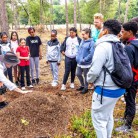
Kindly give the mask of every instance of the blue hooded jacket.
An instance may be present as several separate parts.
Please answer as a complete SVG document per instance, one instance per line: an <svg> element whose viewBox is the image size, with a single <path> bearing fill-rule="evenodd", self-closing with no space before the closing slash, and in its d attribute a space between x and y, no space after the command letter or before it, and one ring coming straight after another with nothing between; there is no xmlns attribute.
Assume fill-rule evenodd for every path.
<svg viewBox="0 0 138 138"><path fill-rule="evenodd" d="M94 43L93 39L88 39L90 40L82 40L82 41L78 49L78 54L77 52L76 60L78 65L90 65L91 64L94 52Z"/></svg>

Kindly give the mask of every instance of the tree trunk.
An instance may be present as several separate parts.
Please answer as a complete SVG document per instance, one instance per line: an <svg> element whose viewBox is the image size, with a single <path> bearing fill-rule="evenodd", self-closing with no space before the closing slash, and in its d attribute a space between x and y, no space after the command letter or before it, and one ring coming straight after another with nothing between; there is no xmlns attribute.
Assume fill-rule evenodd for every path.
<svg viewBox="0 0 138 138"><path fill-rule="evenodd" d="M42 2L42 0L40 0L40 24L43 24L42 20L43 22L42 16L43 18L43 13L42 8L43 10L42 5L43 7Z"/></svg>
<svg viewBox="0 0 138 138"><path fill-rule="evenodd" d="M13 19L12 26L14 26L15 31L18 27L18 21L17 8L17 4L15 0L11 0L11 5L13 13Z"/></svg>
<svg viewBox="0 0 138 138"><path fill-rule="evenodd" d="M23 5L22 1L21 3L24 10L28 16L28 25L31 26L32 24L30 16L30 12L29 8L30 10L29 4L29 0L26 1L28 2L27 11Z"/></svg>
<svg viewBox="0 0 138 138"><path fill-rule="evenodd" d="M81 20L81 16L80 9L79 0L77 0L78 10L78 21L80 25L80 32L82 29Z"/></svg>
<svg viewBox="0 0 138 138"><path fill-rule="evenodd" d="M100 0L99 4L101 5L99 5L100 9L100 13L102 13L102 0Z"/></svg>
<svg viewBox="0 0 138 138"><path fill-rule="evenodd" d="M51 23L51 30L54 29L54 25L53 16L53 0L51 0L50 3L51 5L50 12L52 16Z"/></svg>
<svg viewBox="0 0 138 138"><path fill-rule="evenodd" d="M74 1L74 27L77 28L77 19L76 15L77 9L76 11L77 7L76 9L77 5L77 1L75 0Z"/></svg>
<svg viewBox="0 0 138 138"><path fill-rule="evenodd" d="M9 34L9 27L7 13L5 0L1 0L0 5L0 13L1 27L1 31L3 32L7 32L5 33Z"/></svg>
<svg viewBox="0 0 138 138"><path fill-rule="evenodd" d="M65 10L66 14L66 36L68 36L68 7L67 0L65 0L65 8L66 12Z"/></svg>
<svg viewBox="0 0 138 138"><path fill-rule="evenodd" d="M119 2L118 5L118 20L121 21L121 15L120 17L121 12L120 14L121 10L121 0L117 1Z"/></svg>
<svg viewBox="0 0 138 138"><path fill-rule="evenodd" d="M126 7L124 19L124 23L128 21L128 12L129 8L130 0L127 0L126 5Z"/></svg>

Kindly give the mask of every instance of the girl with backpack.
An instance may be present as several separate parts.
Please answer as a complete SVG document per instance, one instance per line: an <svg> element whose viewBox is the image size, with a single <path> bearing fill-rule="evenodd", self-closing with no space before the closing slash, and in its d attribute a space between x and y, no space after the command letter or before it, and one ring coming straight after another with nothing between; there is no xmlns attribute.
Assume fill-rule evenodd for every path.
<svg viewBox="0 0 138 138"><path fill-rule="evenodd" d="M21 77L21 82L20 80L21 85L21 89L24 90L25 90L25 86L24 75L25 71L26 73L27 86L30 88L33 88L32 84L31 86L30 75L30 70L29 66L30 64L29 60L30 56L29 58L30 54L29 48L30 47L26 46L26 40L23 38L21 38L19 42L20 42L20 46L18 47L16 51L17 53L17 55L20 60L19 67L20 67Z"/></svg>
<svg viewBox="0 0 138 138"><path fill-rule="evenodd" d="M78 36L77 33L77 29L75 27L71 27L73 28L70 28L70 36L66 37L64 41L61 46L61 52L65 57L65 71L63 79L63 83L61 89L61 90L65 91L63 90L66 90L66 85L70 72L71 74L71 81L70 88L72 88L73 90L74 86L75 75L77 63L76 61L77 47L80 44L81 40Z"/></svg>
<svg viewBox="0 0 138 138"><path fill-rule="evenodd" d="M3 55L3 57L6 53L11 51L11 44L8 40L8 36L6 32L2 32L1 35L0 48L0 55ZM13 82L12 71L12 67L8 68L5 72L5 76L9 75L8 76L10 81Z"/></svg>

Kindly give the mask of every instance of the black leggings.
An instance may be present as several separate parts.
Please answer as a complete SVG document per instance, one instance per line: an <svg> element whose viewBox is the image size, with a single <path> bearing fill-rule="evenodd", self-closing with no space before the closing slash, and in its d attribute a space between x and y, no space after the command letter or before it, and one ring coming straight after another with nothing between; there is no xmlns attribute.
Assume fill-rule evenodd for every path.
<svg viewBox="0 0 138 138"><path fill-rule="evenodd" d="M25 86L24 75L25 71L26 73L26 78L27 86L31 85L30 78L30 70L29 66L20 66L21 80L21 87L24 87Z"/></svg>
<svg viewBox="0 0 138 138"><path fill-rule="evenodd" d="M76 58L70 58L65 56L65 71L63 80L63 84L66 84L70 73L71 71L71 83L74 83L75 78L75 74L77 65Z"/></svg>

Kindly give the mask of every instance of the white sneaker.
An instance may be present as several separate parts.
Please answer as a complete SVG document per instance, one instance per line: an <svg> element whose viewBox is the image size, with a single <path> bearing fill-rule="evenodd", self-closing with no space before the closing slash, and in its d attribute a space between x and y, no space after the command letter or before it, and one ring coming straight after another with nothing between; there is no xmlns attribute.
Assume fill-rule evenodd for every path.
<svg viewBox="0 0 138 138"><path fill-rule="evenodd" d="M51 86L52 84L52 87L56 87L58 84L58 82L52 82Z"/></svg>
<svg viewBox="0 0 138 138"><path fill-rule="evenodd" d="M21 87L21 90L24 90L22 91L26 90L25 87Z"/></svg>
<svg viewBox="0 0 138 138"><path fill-rule="evenodd" d="M64 91L66 90L66 85L62 84L61 90Z"/></svg>
<svg viewBox="0 0 138 138"><path fill-rule="evenodd" d="M29 85L28 88L33 88L33 85Z"/></svg>
<svg viewBox="0 0 138 138"><path fill-rule="evenodd" d="M74 89L75 88L74 83L71 83L70 86L71 89Z"/></svg>

